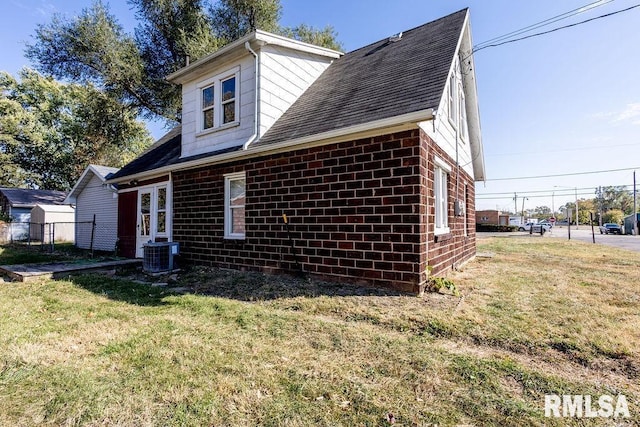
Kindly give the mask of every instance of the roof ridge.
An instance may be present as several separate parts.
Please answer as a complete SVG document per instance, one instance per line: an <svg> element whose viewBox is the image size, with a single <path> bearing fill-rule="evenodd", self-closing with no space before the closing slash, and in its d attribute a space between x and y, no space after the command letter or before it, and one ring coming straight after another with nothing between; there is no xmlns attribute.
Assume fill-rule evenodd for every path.
<svg viewBox="0 0 640 427"><path fill-rule="evenodd" d="M402 33L408 33L422 27L430 25L442 20L449 18L454 15L464 12L466 13L469 9L469 7L466 7L457 11L436 19L432 21L418 25L410 29L402 30L401 29ZM388 37L386 37L373 42L366 45L345 53L345 55L354 53L361 50L371 47L381 42L388 40Z"/></svg>

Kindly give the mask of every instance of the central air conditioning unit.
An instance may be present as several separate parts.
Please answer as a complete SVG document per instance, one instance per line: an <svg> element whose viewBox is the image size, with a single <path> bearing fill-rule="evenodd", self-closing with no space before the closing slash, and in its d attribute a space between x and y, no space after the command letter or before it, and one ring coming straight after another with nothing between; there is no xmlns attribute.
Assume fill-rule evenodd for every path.
<svg viewBox="0 0 640 427"><path fill-rule="evenodd" d="M171 272L174 268L174 256L179 254L179 244L175 242L150 242L143 245L143 271L151 273Z"/></svg>

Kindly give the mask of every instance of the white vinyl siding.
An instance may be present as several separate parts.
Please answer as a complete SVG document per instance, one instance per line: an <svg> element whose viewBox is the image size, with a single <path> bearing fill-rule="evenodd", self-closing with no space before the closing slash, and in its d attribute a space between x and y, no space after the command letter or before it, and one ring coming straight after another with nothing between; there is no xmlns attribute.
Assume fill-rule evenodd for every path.
<svg viewBox="0 0 640 427"><path fill-rule="evenodd" d="M260 135L263 135L330 65L331 59L310 54L306 52L294 51L281 46L265 45L260 51Z"/></svg>
<svg viewBox="0 0 640 427"><path fill-rule="evenodd" d="M254 91L255 85L254 75L255 63L252 56L248 56L233 64L229 64L216 69L196 80L183 84L182 89L183 104L182 123L182 148L181 157L188 157L242 145L250 138L254 131L255 123ZM221 126L203 129L204 116L203 118L202 90L208 86L215 83L217 77L223 81L231 75L235 76L235 97L233 101L234 121L222 124L223 118L222 100L212 117L217 117ZM217 85L213 92L220 92L221 87ZM215 93L214 97L222 94Z"/></svg>
<svg viewBox="0 0 640 427"><path fill-rule="evenodd" d="M85 249L89 249L91 245L91 224L95 214L96 226L94 233L94 237L93 250L114 251L116 246L117 234L118 206L118 200L114 191L108 186L103 184L102 180L90 171L93 177L77 196L76 199L75 220L79 223L76 227L76 246Z"/></svg>

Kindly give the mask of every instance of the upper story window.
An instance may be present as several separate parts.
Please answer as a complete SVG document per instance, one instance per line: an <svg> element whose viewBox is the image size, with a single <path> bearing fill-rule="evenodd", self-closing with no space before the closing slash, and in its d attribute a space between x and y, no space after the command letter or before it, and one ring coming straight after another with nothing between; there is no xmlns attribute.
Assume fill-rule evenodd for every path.
<svg viewBox="0 0 640 427"><path fill-rule="evenodd" d="M456 74L452 73L449 78L449 89L448 98L449 104L449 119L454 125L457 121L457 110L456 106L457 102L456 97L456 90L455 75Z"/></svg>
<svg viewBox="0 0 640 427"><path fill-rule="evenodd" d="M460 83L458 88L459 110L459 133L460 137L464 140L468 140L468 127L466 109L466 102L464 93L462 83Z"/></svg>
<svg viewBox="0 0 640 427"><path fill-rule="evenodd" d="M200 101L201 109L198 127L199 131L204 131L221 127L238 122L238 92L239 68L236 68L227 72L201 82L198 86L200 93Z"/></svg>

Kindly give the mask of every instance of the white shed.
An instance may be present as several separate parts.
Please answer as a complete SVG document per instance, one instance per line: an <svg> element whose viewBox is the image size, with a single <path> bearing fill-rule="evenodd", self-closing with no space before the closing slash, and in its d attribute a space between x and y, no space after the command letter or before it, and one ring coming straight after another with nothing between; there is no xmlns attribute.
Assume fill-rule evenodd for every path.
<svg viewBox="0 0 640 427"><path fill-rule="evenodd" d="M73 242L75 234L75 225L74 223L75 211L71 206L65 205L36 205L31 211L30 235L32 240L42 241L43 243L60 242Z"/></svg>
<svg viewBox="0 0 640 427"><path fill-rule="evenodd" d="M65 200L67 204L75 205L75 220L76 224L75 235L75 243L78 248L108 251L114 251L116 246L117 234L118 204L117 191L112 185L105 184L106 180L119 169L96 165L89 165L85 170Z"/></svg>

